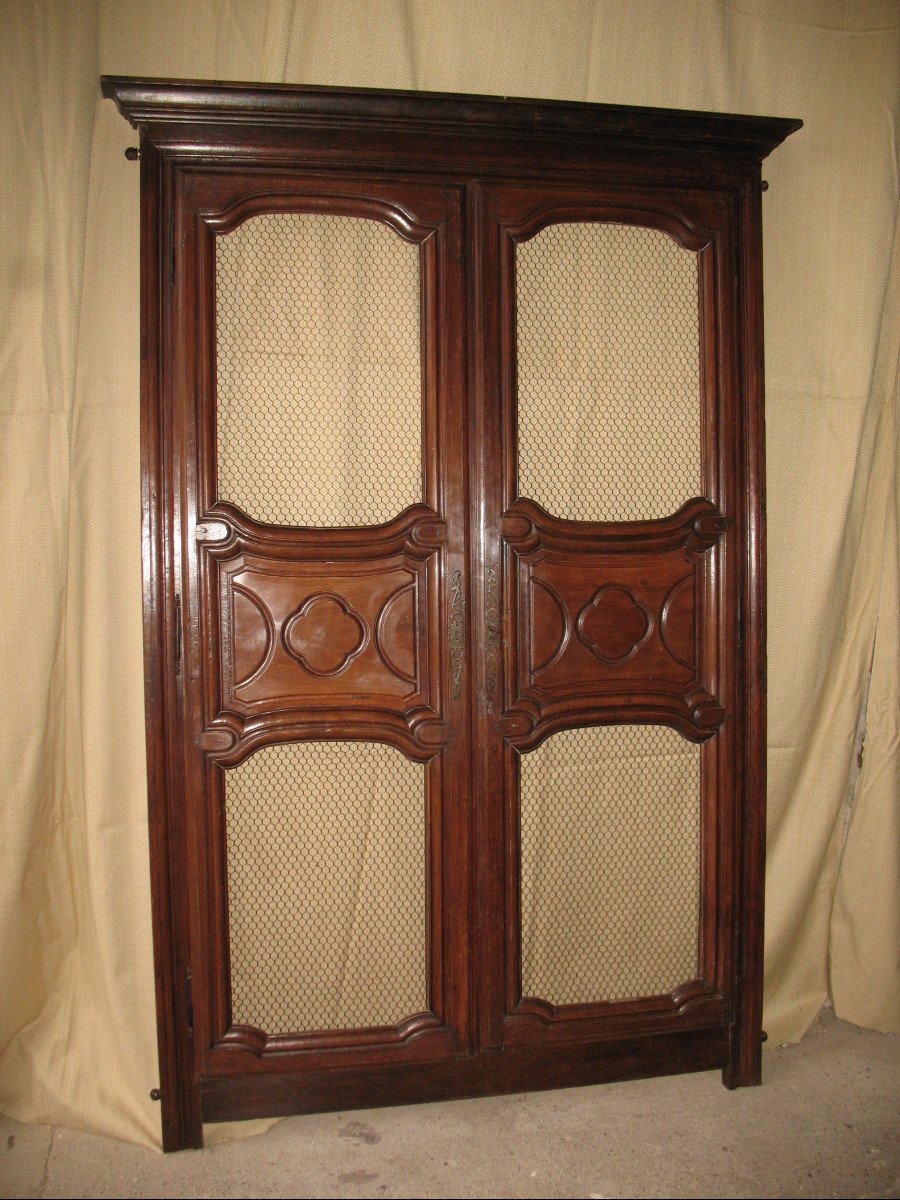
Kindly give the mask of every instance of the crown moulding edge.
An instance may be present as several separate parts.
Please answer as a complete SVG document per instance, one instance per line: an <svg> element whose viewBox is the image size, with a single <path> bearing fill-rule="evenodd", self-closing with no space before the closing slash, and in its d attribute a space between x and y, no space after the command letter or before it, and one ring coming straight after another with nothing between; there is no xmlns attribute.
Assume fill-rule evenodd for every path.
<svg viewBox="0 0 900 1200"><path fill-rule="evenodd" d="M114 101L122 115L137 129L167 125L277 126L301 129L338 122L364 127L376 127L381 131L412 129L435 134L464 133L489 138L585 139L609 145L677 148L764 157L803 123L797 119L496 96L298 85L163 79L107 75L101 78L101 95Z"/></svg>

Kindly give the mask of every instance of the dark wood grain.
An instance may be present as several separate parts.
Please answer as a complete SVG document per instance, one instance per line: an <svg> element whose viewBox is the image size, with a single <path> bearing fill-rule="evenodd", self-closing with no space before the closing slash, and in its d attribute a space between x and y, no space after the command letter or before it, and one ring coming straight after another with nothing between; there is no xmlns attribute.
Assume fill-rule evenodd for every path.
<svg viewBox="0 0 900 1200"><path fill-rule="evenodd" d="M706 500L691 501L675 516L664 520L604 525L553 519L532 502L518 500L505 512L502 523L503 541L509 550L507 671L509 691L501 723L504 734L519 751L533 748L555 731L612 719L668 723L693 740L707 739L723 722L726 714L715 693L723 684L720 663L705 661L706 625L717 621L716 610L696 605L696 596L704 593L711 549L728 528L728 520Z"/></svg>
<svg viewBox="0 0 900 1200"><path fill-rule="evenodd" d="M547 1087L719 1067L729 1087L760 1081L765 695L760 160L800 124L793 120L482 97L106 77L102 91L141 132L142 388L144 617L152 884L164 1148L202 1145L202 1122ZM420 248L423 500L382 525L356 529L291 529L258 523L217 495L215 241L255 215L273 212L341 215L378 221ZM426 766L428 1006L393 1026L274 1034L232 1022L224 774L265 744L316 738L380 740ZM661 229L698 256L702 493L665 520L594 524L556 519L517 491L515 248L550 223L589 219ZM519 757L557 730L605 722L664 722L700 745L702 769L698 974L664 995L559 1007L520 993Z"/></svg>
<svg viewBox="0 0 900 1200"><path fill-rule="evenodd" d="M538 1088L569 1087L650 1076L716 1069L728 1053L724 1029L720 1027L647 1037L637 1037L545 1047L542 1051L486 1052L475 1057L458 1056L441 1065L419 1063L401 1067L335 1064L329 1072L275 1071L248 1076L208 1076L202 1082L202 1109L204 1121L220 1121L392 1105L526 1091Z"/></svg>
<svg viewBox="0 0 900 1200"><path fill-rule="evenodd" d="M582 136L596 144L599 139L618 139L641 147L649 143L691 149L709 146L726 153L744 149L763 158L802 124L799 120L692 111L473 95L236 82L195 81L107 76L102 79L102 95L114 99L122 113L137 129L152 122L191 124L213 121L257 130L269 123L297 129L307 120L314 124L326 116L346 127L356 123L393 127L390 132L432 133L442 130L455 134L462 126L472 136L491 134L504 143L515 137L554 139Z"/></svg>
<svg viewBox="0 0 900 1200"><path fill-rule="evenodd" d="M448 741L449 727L441 714L434 626L439 623L439 559L448 537L447 524L422 504L379 530L293 531L262 527L224 503L210 506L226 536L202 545L200 569L214 577L208 612L216 659L207 673L212 689L211 704L200 737L220 765L234 766L261 744L329 736L338 728L344 737L375 735L423 762Z"/></svg>

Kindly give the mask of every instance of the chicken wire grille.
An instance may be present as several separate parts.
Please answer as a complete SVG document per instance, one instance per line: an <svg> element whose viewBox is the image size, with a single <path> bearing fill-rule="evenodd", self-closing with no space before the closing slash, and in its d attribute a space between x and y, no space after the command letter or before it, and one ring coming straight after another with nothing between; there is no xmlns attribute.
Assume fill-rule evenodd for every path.
<svg viewBox="0 0 900 1200"><path fill-rule="evenodd" d="M533 499L557 517L586 521L629 521L664 517L701 492L700 433L701 416L697 254L679 247L667 234L649 228L603 223L553 224L517 247L518 437L518 495Z"/></svg>
<svg viewBox="0 0 900 1200"><path fill-rule="evenodd" d="M283 213L254 216L217 241L216 271L218 499L231 501L256 520L280 525L349 526L384 522L422 498L419 250L387 226L368 219L312 214Z"/></svg>
<svg viewBox="0 0 900 1200"><path fill-rule="evenodd" d="M558 733L521 759L521 943L522 993L557 1005L622 1000L666 993L698 975L700 892L700 748L667 727L626 725L573 729Z"/></svg>
<svg viewBox="0 0 900 1200"><path fill-rule="evenodd" d="M395 1024L406 1016L427 1009L425 814L424 768L390 747L373 743L309 742L265 747L224 775L232 1005L233 1020L272 1034Z"/></svg>

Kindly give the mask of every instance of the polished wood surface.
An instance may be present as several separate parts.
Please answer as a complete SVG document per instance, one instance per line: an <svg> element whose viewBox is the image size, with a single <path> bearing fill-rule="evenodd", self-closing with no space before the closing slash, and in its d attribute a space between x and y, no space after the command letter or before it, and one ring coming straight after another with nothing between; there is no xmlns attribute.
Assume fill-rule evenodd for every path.
<svg viewBox="0 0 900 1200"><path fill-rule="evenodd" d="M325 735L339 724L345 736L379 737L420 761L430 758L447 740L450 731L442 716L434 636L428 633L438 622L438 557L447 540L447 527L430 509L420 505L379 530L287 532L255 525L236 510L229 511L228 536L218 543L203 543L217 582L210 609L216 646L217 702L201 734L222 766L241 762L258 744ZM231 508L221 503L210 509L221 517Z"/></svg>
<svg viewBox="0 0 900 1200"><path fill-rule="evenodd" d="M789 120L478 97L107 78L102 88L141 133L143 548L152 881L164 1143L167 1149L202 1144L202 1121L401 1102L721 1067L728 1086L759 1082L765 722L761 321L760 160L800 124ZM215 239L259 212L324 213L377 219L420 248L424 499L386 524L360 529L292 529L260 524L216 496ZM231 1023L223 773L272 742L327 738L382 740L427 767L428 1009L393 1027L272 1035ZM699 257L702 493L664 520L592 524L556 519L516 491L515 246L551 222L615 221L662 230ZM561 1007L521 995L518 903L518 756L556 731L597 722L664 722L702 746L702 850L699 973L668 995Z"/></svg>
<svg viewBox="0 0 900 1200"><path fill-rule="evenodd" d="M610 526L553 519L531 502L520 499L503 515L503 542L510 552L509 619L515 649L505 674L513 689L504 706L503 732L518 749L530 749L556 730L615 718L633 721L665 721L693 740L705 739L722 724L726 713L709 686L718 686L716 665L706 662L708 625L716 615L696 600L707 593L708 553L726 530L727 520L706 500L691 501L671 519Z"/></svg>

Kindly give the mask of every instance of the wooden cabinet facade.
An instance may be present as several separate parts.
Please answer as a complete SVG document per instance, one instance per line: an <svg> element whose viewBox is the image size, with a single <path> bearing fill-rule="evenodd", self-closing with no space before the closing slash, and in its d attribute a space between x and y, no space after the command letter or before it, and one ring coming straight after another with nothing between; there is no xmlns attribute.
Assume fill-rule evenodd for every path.
<svg viewBox="0 0 900 1200"><path fill-rule="evenodd" d="M164 1140L168 1149L202 1144L202 1122L548 1087L718 1067L728 1087L759 1082L764 801L764 630L760 224L760 163L798 121L473 97L105 78L104 92L140 131L145 624L153 894Z"/></svg>

